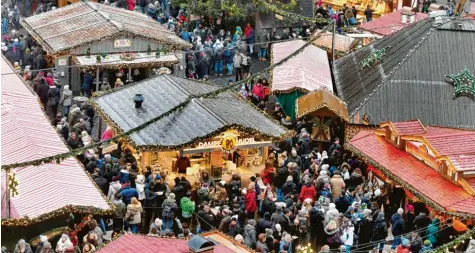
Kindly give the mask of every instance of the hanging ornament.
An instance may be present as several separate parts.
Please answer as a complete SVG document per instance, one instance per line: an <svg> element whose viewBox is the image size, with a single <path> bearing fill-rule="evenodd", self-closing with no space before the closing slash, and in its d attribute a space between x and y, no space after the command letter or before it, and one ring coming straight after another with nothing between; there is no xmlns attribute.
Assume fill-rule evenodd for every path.
<svg viewBox="0 0 475 253"><path fill-rule="evenodd" d="M10 192L11 196L14 197L17 195L18 195L17 186L18 186L18 182L16 178L16 173L12 172L11 174L10 172L9 185L8 185Z"/></svg>
<svg viewBox="0 0 475 253"><path fill-rule="evenodd" d="M475 96L475 76L471 74L467 67L465 65L465 68L459 73L458 74L446 75L446 77L450 78L454 84L455 88L454 96L456 97L461 96Z"/></svg>

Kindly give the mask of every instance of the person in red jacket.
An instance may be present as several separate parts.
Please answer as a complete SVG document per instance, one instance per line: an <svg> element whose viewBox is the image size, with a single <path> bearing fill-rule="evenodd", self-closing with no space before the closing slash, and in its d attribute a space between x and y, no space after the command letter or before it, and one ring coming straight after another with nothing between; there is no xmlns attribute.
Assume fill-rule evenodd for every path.
<svg viewBox="0 0 475 253"><path fill-rule="evenodd" d="M254 219L254 216L257 209L256 194L255 187L255 183L250 183L248 187L248 189L244 195L245 199L245 207L247 215L249 219Z"/></svg>
<svg viewBox="0 0 475 253"><path fill-rule="evenodd" d="M272 163L268 162L266 162L265 164L265 168L261 173L261 175L264 185L270 184L271 186L272 184L273 177L276 171L275 170Z"/></svg>
<svg viewBox="0 0 475 253"><path fill-rule="evenodd" d="M306 201L304 200L307 199L311 199L313 204L316 198L316 191L314 186L311 182L310 178L306 178L305 180L305 184L303 185L299 196L299 200L302 202Z"/></svg>
<svg viewBox="0 0 475 253"><path fill-rule="evenodd" d="M133 11L135 9L136 1L134 0L127 0L127 2L128 10Z"/></svg>

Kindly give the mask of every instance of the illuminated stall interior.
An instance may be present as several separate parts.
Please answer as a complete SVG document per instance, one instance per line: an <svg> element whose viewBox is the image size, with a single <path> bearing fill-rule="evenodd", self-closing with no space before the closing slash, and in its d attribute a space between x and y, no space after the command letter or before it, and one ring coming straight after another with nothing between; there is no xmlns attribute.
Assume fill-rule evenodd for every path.
<svg viewBox="0 0 475 253"><path fill-rule="evenodd" d="M135 151L139 162L138 167L143 170L146 166L150 166L156 172L160 171L168 174L186 176L190 179L198 177L201 171L207 171L211 177L217 180L228 180L231 173L237 173L242 175L260 172L263 168L268 156L270 146L286 134L286 130L249 103L233 92L226 91L209 98L199 98L193 99L181 109L175 111L166 117L151 124L130 136L127 146ZM204 94L217 91L220 87L169 75L159 75L98 97L93 100L93 105L96 110L115 131L119 133L130 130L155 118L182 103L190 96L200 97ZM134 105L133 97L141 96L144 100L137 109Z"/></svg>

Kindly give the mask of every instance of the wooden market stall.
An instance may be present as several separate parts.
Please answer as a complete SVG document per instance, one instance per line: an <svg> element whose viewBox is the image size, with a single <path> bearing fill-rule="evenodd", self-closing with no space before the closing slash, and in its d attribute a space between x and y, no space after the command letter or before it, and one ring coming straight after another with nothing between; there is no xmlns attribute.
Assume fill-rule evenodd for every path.
<svg viewBox="0 0 475 253"><path fill-rule="evenodd" d="M135 152L140 170L150 165L155 171L161 171L171 175L186 174L192 182L196 181L200 171L206 171L216 180L228 180L231 174L236 173L248 176L261 171L268 156L268 147L272 146L274 140L278 140L286 133L285 129L264 114L255 107L232 92L224 92L212 98L201 98L193 99L180 110L176 110L168 116L151 124L130 136L127 146ZM198 97L210 92L216 92L220 87L196 81L175 77L171 75L160 75L108 93L93 99L92 105L101 116L116 133L125 132L149 121L182 103L190 96ZM135 94L139 94L144 100L139 108L135 108L133 98Z"/></svg>
<svg viewBox="0 0 475 253"><path fill-rule="evenodd" d="M79 2L21 20L23 26L49 55L53 57L60 81L63 85L69 85L75 96L81 91L82 71L89 71L97 77L93 90L98 91L105 77L113 87L118 77L123 83L127 83L140 80L151 75L152 68L167 67L176 75L183 75L184 58L181 50L192 47L189 43L178 37L175 33L144 14L93 2Z"/></svg>
<svg viewBox="0 0 475 253"><path fill-rule="evenodd" d="M297 54L294 53L306 43L302 40L294 40L286 42L272 44L271 64L278 62L290 55L294 54L292 58L272 70L271 75L271 91L277 98L286 115L294 119L295 117L295 105L298 98L310 92L318 89L325 88L329 90L333 90L330 68L326 51L313 45L307 46L304 50Z"/></svg>
<svg viewBox="0 0 475 253"><path fill-rule="evenodd" d="M353 51L356 47L356 40L346 35L335 34L335 59L337 59L344 55ZM313 36L315 36L318 34L322 34L313 43L313 45L325 50L327 52L329 59L332 59L333 39L333 34L330 32L321 33L321 30L316 30Z"/></svg>
<svg viewBox="0 0 475 253"><path fill-rule="evenodd" d="M426 209L446 218L453 216L463 218L464 222L475 218L475 131L461 129L429 126L425 126L418 120L401 122L384 122L379 129L362 131L357 134L345 147L369 164L368 169L377 177L394 186L393 189L401 189L399 198L390 198L399 200L388 204L389 213L394 212L397 208L418 202L423 202L428 207L422 206L419 211ZM464 148L460 149L460 143L466 144Z"/></svg>
<svg viewBox="0 0 475 253"><path fill-rule="evenodd" d="M339 126L348 121L348 112L345 103L330 91L325 89L320 89L298 98L296 102L296 118L300 119L304 117L309 121L313 123L313 129L308 129L312 141L317 141L321 150L325 143L329 143L336 137L337 137L343 140L343 128L340 133L335 126Z"/></svg>
<svg viewBox="0 0 475 253"><path fill-rule="evenodd" d="M346 55L335 61L333 69L333 75L337 94L347 105L350 123L368 125L378 125L382 122L389 121L403 121L419 118L424 124L461 128L475 129L475 109L473 97L475 89L460 89L464 80L470 80L475 72L475 49L472 42L475 38L475 20L457 20L441 18L442 23L432 18L426 18L378 40L366 47ZM427 54L435 48L449 48L449 54ZM451 61L455 64L445 64Z"/></svg>
<svg viewBox="0 0 475 253"><path fill-rule="evenodd" d="M104 195L94 182L81 163L74 157L69 157L57 163L46 163L39 165L32 163L26 166L2 170L1 175L1 218L2 245L13 252L15 244L22 238L35 247L39 241L38 235L47 235L54 248L58 236L68 228L66 220L71 216L73 222L78 223L82 217L91 214L101 216L109 216L113 215L113 209ZM2 117L1 154L2 166L26 162L44 157L53 156L69 152L69 148L49 121L36 95L15 72L12 66L2 56L1 60L2 78Z"/></svg>
<svg viewBox="0 0 475 253"><path fill-rule="evenodd" d="M373 20L369 22L363 24L359 26L359 29L369 32L373 34L384 36L388 36L411 25L420 21L424 19L428 18L428 14L423 13L419 12L411 12L411 8L405 6L404 9L389 13L379 18Z"/></svg>

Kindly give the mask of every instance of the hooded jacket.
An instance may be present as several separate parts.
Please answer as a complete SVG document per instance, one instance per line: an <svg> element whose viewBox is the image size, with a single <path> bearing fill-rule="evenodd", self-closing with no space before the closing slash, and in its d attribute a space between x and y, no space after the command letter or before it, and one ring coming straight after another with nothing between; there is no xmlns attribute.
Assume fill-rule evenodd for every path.
<svg viewBox="0 0 475 253"><path fill-rule="evenodd" d="M339 197L342 193L342 189L346 186L345 185L343 178L339 175L334 175L330 180L332 188L331 187L333 199L335 199Z"/></svg>
<svg viewBox="0 0 475 253"><path fill-rule="evenodd" d="M312 183L306 183L302 188L299 196L299 200L303 203L306 198L311 199L313 203L314 202L316 197L316 193L315 188Z"/></svg>
<svg viewBox="0 0 475 253"><path fill-rule="evenodd" d="M14 253L18 253L22 252L20 250L20 245L23 244L25 245L25 248L24 253L33 253L32 249L31 249L30 245L23 240L21 240L16 244L15 248Z"/></svg>
<svg viewBox="0 0 475 253"><path fill-rule="evenodd" d="M373 237L372 235L373 241L378 241L386 239L387 235L387 226L386 222L384 218L384 213L380 212L378 215L378 216L374 223L373 230Z"/></svg>
<svg viewBox="0 0 475 253"><path fill-rule="evenodd" d="M244 231L243 235L244 239L244 244L251 249L255 247L256 243L256 232L255 227L249 224L248 224L244 227Z"/></svg>
<svg viewBox="0 0 475 253"><path fill-rule="evenodd" d="M405 233L405 226L404 221L401 215L397 213L395 213L391 218L392 230L392 234L395 236L399 236Z"/></svg>
<svg viewBox="0 0 475 253"><path fill-rule="evenodd" d="M203 187L198 190L197 189L198 201L197 205L198 205L205 201L209 202L210 200L210 198L208 190L205 188Z"/></svg>
<svg viewBox="0 0 475 253"><path fill-rule="evenodd" d="M145 191L144 176L142 175L138 175L135 181L136 189L139 195L138 200L144 200L145 198Z"/></svg>
<svg viewBox="0 0 475 253"><path fill-rule="evenodd" d="M193 201L191 201L191 199L187 197L183 197L180 201L180 205L182 213L182 216L185 218L190 218L194 212L195 210L195 205Z"/></svg>
<svg viewBox="0 0 475 253"><path fill-rule="evenodd" d="M427 238L433 245L437 243L438 242L439 234L439 225L440 223L438 218L434 218L432 221L432 223L428 226L427 231Z"/></svg>
<svg viewBox="0 0 475 253"><path fill-rule="evenodd" d="M330 203L329 205L329 209L326 213L325 215L325 219L326 223L327 223L332 220L336 220L339 214L339 212L336 208L336 205L334 203Z"/></svg>
<svg viewBox="0 0 475 253"><path fill-rule="evenodd" d="M266 31L266 30L263 29L258 31L256 38L256 43L259 44L259 48L264 49L268 47L268 43L270 39L270 37Z"/></svg>

